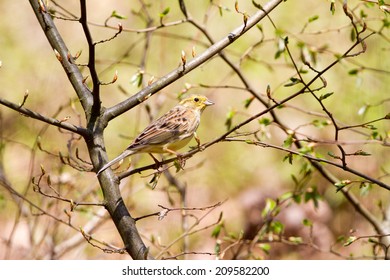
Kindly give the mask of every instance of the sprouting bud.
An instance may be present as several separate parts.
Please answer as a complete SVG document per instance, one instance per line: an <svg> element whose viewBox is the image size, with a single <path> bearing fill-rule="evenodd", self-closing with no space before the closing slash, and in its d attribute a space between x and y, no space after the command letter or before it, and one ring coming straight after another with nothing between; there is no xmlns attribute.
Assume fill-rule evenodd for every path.
<svg viewBox="0 0 390 280"><path fill-rule="evenodd" d="M68 121L71 117L69 116L64 117L61 121L60 119L60 123Z"/></svg>
<svg viewBox="0 0 390 280"><path fill-rule="evenodd" d="M42 175L46 174L46 172L42 164L41 163L40 167Z"/></svg>
<svg viewBox="0 0 390 280"><path fill-rule="evenodd" d="M39 0L38 2L39 6L39 11L42 12L46 12L46 9L42 1L43 0Z"/></svg>
<svg viewBox="0 0 390 280"><path fill-rule="evenodd" d="M245 12L244 11L243 16L244 23L246 26L247 23L247 19L248 21L249 15Z"/></svg>
<svg viewBox="0 0 390 280"><path fill-rule="evenodd" d="M186 55L184 50L182 50L181 55L181 59L184 66L186 63Z"/></svg>
<svg viewBox="0 0 390 280"><path fill-rule="evenodd" d="M53 185L51 183L51 179L50 175L48 175L47 180L47 185L49 186Z"/></svg>
<svg viewBox="0 0 390 280"><path fill-rule="evenodd" d="M194 58L196 55L195 45L194 47L193 45L192 50L192 57Z"/></svg>
<svg viewBox="0 0 390 280"><path fill-rule="evenodd" d="M271 99L271 92L270 85L267 85L266 92L268 98Z"/></svg>
<svg viewBox="0 0 390 280"><path fill-rule="evenodd" d="M116 69L114 76L112 80L112 83L115 83L117 81L118 77L118 72Z"/></svg>
<svg viewBox="0 0 390 280"><path fill-rule="evenodd" d="M241 13L239 11L238 1L236 1L235 4L235 9L237 13Z"/></svg>
<svg viewBox="0 0 390 280"><path fill-rule="evenodd" d="M79 50L75 55L73 58L75 60L79 58L82 52L82 50Z"/></svg>
<svg viewBox="0 0 390 280"><path fill-rule="evenodd" d="M62 58L59 52L55 49L54 50L55 55L58 60L58 61L62 62Z"/></svg>
<svg viewBox="0 0 390 280"><path fill-rule="evenodd" d="M82 81L82 82L84 85L89 76L88 75L85 77L84 78Z"/></svg>
<svg viewBox="0 0 390 280"><path fill-rule="evenodd" d="M148 86L152 84L154 81L155 77L153 76L149 79L148 84Z"/></svg>

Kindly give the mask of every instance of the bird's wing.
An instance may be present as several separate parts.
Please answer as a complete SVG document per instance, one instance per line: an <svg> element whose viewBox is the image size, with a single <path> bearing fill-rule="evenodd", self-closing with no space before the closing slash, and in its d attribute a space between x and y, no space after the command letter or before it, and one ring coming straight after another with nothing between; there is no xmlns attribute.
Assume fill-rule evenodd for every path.
<svg viewBox="0 0 390 280"><path fill-rule="evenodd" d="M129 148L133 148L135 149L140 146L151 145L163 145L182 139L192 136L198 125L199 121L197 118L196 113L191 110L188 110L177 106L155 121L145 128L134 141Z"/></svg>

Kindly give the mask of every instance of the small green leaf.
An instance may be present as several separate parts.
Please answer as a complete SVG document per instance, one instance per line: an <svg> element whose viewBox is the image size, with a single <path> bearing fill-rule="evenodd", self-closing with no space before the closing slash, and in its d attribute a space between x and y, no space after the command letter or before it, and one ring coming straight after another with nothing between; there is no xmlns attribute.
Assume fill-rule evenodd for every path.
<svg viewBox="0 0 390 280"><path fill-rule="evenodd" d="M214 251L217 256L220 254L221 250L221 246L220 242L217 241L214 248Z"/></svg>
<svg viewBox="0 0 390 280"><path fill-rule="evenodd" d="M265 126L269 126L267 125L271 124L271 120L268 118L264 117L260 119L259 120L259 124L261 124Z"/></svg>
<svg viewBox="0 0 390 280"><path fill-rule="evenodd" d="M315 127L320 128L322 128L329 125L329 122L327 120L323 121L319 120L315 119L317 120L313 120L312 123Z"/></svg>
<svg viewBox="0 0 390 280"><path fill-rule="evenodd" d="M160 14L161 19L162 18L166 16L170 11L170 7L165 8Z"/></svg>
<svg viewBox="0 0 390 280"><path fill-rule="evenodd" d="M331 3L330 10L332 14L333 16L335 12L335 0L331 0Z"/></svg>
<svg viewBox="0 0 390 280"><path fill-rule="evenodd" d="M301 83L301 80L296 78L290 78L290 80L291 82L284 85L284 87L290 87L295 85Z"/></svg>
<svg viewBox="0 0 390 280"><path fill-rule="evenodd" d="M341 157L335 155L334 153L330 151L331 152L326 153L333 158L338 159Z"/></svg>
<svg viewBox="0 0 390 280"><path fill-rule="evenodd" d="M350 75L357 75L359 71L359 69L358 69L354 68L356 69L352 69L347 73Z"/></svg>
<svg viewBox="0 0 390 280"><path fill-rule="evenodd" d="M254 99L254 97L250 97L252 98L249 98L244 101L244 107L247 108L248 108Z"/></svg>
<svg viewBox="0 0 390 280"><path fill-rule="evenodd" d="M218 237L220 233L222 228L222 224L218 224L213 230L211 234L211 237L218 238Z"/></svg>
<svg viewBox="0 0 390 280"><path fill-rule="evenodd" d="M354 153L353 155L365 156L369 156L372 154L362 151L364 150L359 150L355 152Z"/></svg>
<svg viewBox="0 0 390 280"><path fill-rule="evenodd" d="M323 100L331 96L331 94L332 96L334 92L332 92L324 94L319 97L320 100Z"/></svg>
<svg viewBox="0 0 390 280"><path fill-rule="evenodd" d="M352 181L348 180L344 180L337 182L334 184L337 188L337 192L341 190L344 187L352 183Z"/></svg>
<svg viewBox="0 0 390 280"><path fill-rule="evenodd" d="M270 226L270 230L274 233L278 235L282 233L284 229L284 224L280 223L282 222L276 221L272 221Z"/></svg>
<svg viewBox="0 0 390 280"><path fill-rule="evenodd" d="M356 32L354 28L352 28L350 34L350 38L353 43L356 39Z"/></svg>
<svg viewBox="0 0 390 280"><path fill-rule="evenodd" d="M348 246L353 243L353 242L357 240L357 237L355 236L350 236L343 245L344 246Z"/></svg>
<svg viewBox="0 0 390 280"><path fill-rule="evenodd" d="M275 200L268 198L266 200L266 204L262 212L262 217L266 217L268 214L274 210L277 204Z"/></svg>
<svg viewBox="0 0 390 280"><path fill-rule="evenodd" d="M315 16L310 17L308 20L309 23L313 22L319 19L319 16L317 15L313 15Z"/></svg>
<svg viewBox="0 0 390 280"><path fill-rule="evenodd" d="M285 140L284 139L283 146L285 148L290 148L294 140L293 135L291 134L289 134Z"/></svg>
<svg viewBox="0 0 390 280"><path fill-rule="evenodd" d="M287 160L288 160L289 164L292 164L293 162L293 154L292 153L288 153L283 159L283 162Z"/></svg>
<svg viewBox="0 0 390 280"><path fill-rule="evenodd" d="M307 190L304 194L304 199L305 203L311 200L313 203L315 208L317 209L319 205L319 200L323 199L322 198L317 189L317 187L310 187L312 188L308 188Z"/></svg>
<svg viewBox="0 0 390 280"><path fill-rule="evenodd" d="M259 244L258 246L264 253L269 254L271 247L272 246L268 243L263 243L265 244Z"/></svg>
<svg viewBox="0 0 390 280"><path fill-rule="evenodd" d="M302 237L294 237L292 236L288 238L289 241L294 243L297 244L302 244L303 242Z"/></svg>
<svg viewBox="0 0 390 280"><path fill-rule="evenodd" d="M140 71L138 72L131 77L130 82L133 85L139 87L142 85L143 77L143 73Z"/></svg>
<svg viewBox="0 0 390 280"><path fill-rule="evenodd" d="M236 111L232 109L230 109L230 110L226 115L225 125L227 128L227 130L230 130L232 126L233 120L234 115L235 117Z"/></svg>
<svg viewBox="0 0 390 280"><path fill-rule="evenodd" d="M302 196L300 194L296 193L295 193L292 198L293 198L294 202L298 204L300 204L302 200Z"/></svg>
<svg viewBox="0 0 390 280"><path fill-rule="evenodd" d="M114 11L112 11L111 17L119 19L127 19L127 17L123 15L120 14L119 15L115 9Z"/></svg>
<svg viewBox="0 0 390 280"><path fill-rule="evenodd" d="M302 223L304 226L311 227L313 226L313 222L308 219L306 219L306 218L302 220Z"/></svg>
<svg viewBox="0 0 390 280"><path fill-rule="evenodd" d="M362 182L360 185L360 194L361 196L365 196L369 194L369 193L372 189L372 184L368 182Z"/></svg>

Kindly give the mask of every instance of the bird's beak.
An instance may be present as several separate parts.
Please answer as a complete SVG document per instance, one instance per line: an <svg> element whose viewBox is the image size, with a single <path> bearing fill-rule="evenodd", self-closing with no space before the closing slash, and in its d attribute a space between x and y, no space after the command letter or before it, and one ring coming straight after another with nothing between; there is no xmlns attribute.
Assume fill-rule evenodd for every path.
<svg viewBox="0 0 390 280"><path fill-rule="evenodd" d="M215 103L208 99L207 98L204 102L205 105L209 106L215 104Z"/></svg>

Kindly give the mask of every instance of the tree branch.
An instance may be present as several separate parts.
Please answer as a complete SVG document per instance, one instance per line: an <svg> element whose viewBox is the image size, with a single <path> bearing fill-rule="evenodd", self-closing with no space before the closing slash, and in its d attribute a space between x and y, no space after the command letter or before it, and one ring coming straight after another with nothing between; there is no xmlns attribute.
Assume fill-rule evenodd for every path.
<svg viewBox="0 0 390 280"><path fill-rule="evenodd" d="M235 29L222 39L211 46L204 52L193 59L186 62L185 67L180 66L174 70L150 85L146 87L131 97L114 106L107 109L104 115L105 120L108 121L120 115L141 103L160 90L172 83L210 59L212 57L220 52L239 38L260 21L278 5L284 1L280 0L272 0L264 5L264 11L259 11L247 20L246 24L243 24Z"/></svg>
<svg viewBox="0 0 390 280"><path fill-rule="evenodd" d="M64 129L68 131L73 132L82 136L86 136L87 134L87 129L64 122L50 117L44 116L38 113L25 108L18 105L2 98L0 98L0 104L1 104L18 112L28 117L30 117L41 121L58 127Z"/></svg>
<svg viewBox="0 0 390 280"><path fill-rule="evenodd" d="M60 61L80 101L82 106L87 113L92 105L92 96L89 89L85 85L83 82L84 79L81 73L74 61L70 53L56 27L50 15L47 11L42 1L34 0L29 0L30 3L42 28L42 29L46 36L48 41L52 47L61 56L57 57Z"/></svg>

